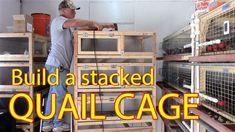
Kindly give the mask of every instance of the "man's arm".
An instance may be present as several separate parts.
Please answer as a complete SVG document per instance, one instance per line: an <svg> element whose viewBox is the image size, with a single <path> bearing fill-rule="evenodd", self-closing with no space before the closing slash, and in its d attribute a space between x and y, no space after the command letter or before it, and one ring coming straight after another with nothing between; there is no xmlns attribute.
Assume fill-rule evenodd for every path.
<svg viewBox="0 0 235 132"><path fill-rule="evenodd" d="M69 19L71 20L66 20L64 24L63 23L63 28L78 27L80 27L81 30L103 30L103 28L114 28L114 25L112 24L99 24L93 21L84 20L76 19Z"/></svg>
<svg viewBox="0 0 235 132"><path fill-rule="evenodd" d="M66 20L63 25L63 28L78 27L89 27L91 29L96 29L96 28L100 30L102 27L102 26L97 23L93 21L84 20L76 19L69 19L71 20Z"/></svg>

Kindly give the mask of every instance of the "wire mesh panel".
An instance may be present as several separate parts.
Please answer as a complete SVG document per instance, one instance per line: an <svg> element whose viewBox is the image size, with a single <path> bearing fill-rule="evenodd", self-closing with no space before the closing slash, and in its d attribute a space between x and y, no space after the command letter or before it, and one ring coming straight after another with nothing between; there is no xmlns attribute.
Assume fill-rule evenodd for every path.
<svg viewBox="0 0 235 132"><path fill-rule="evenodd" d="M233 67L216 66L206 67L205 66L200 68L200 89L201 103L210 108L217 111L220 111L222 115L223 115L231 120L235 121L235 68Z"/></svg>
<svg viewBox="0 0 235 132"><path fill-rule="evenodd" d="M235 1L231 1L231 2L225 4L221 7L212 12L209 13L205 15L200 18L201 23L200 24L200 44L201 42L200 49L200 55L207 55L222 54L235 53Z"/></svg>
<svg viewBox="0 0 235 132"><path fill-rule="evenodd" d="M183 89L187 91L190 91L191 87L191 66L189 64L185 63L168 62L164 62L163 67L163 77L164 81L171 85L181 89Z"/></svg>
<svg viewBox="0 0 235 132"><path fill-rule="evenodd" d="M181 65L183 66L179 68L179 86L182 87L186 88L190 88L191 84L191 69L187 66Z"/></svg>
<svg viewBox="0 0 235 132"><path fill-rule="evenodd" d="M175 33L167 37L163 40L163 47L162 45L164 52L165 50L165 55L170 55L183 54L187 54L191 53L191 47L185 47L183 46L187 45L191 43L190 32L191 34L189 26L188 26L183 29L182 29Z"/></svg>

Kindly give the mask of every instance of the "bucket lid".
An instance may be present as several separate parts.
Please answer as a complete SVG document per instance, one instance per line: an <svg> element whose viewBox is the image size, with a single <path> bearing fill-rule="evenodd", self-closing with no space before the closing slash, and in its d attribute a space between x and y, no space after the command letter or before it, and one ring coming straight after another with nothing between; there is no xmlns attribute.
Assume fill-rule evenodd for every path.
<svg viewBox="0 0 235 132"><path fill-rule="evenodd" d="M42 17L44 15L45 17L45 15L50 17L50 15L45 13L32 13L31 16L41 15Z"/></svg>

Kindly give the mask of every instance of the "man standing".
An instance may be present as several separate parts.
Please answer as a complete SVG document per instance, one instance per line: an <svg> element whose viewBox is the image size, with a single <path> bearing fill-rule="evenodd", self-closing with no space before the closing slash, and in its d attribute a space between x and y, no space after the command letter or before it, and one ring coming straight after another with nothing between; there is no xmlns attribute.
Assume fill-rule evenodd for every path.
<svg viewBox="0 0 235 132"><path fill-rule="evenodd" d="M57 99L55 103L56 103L56 113L53 119L44 121L42 130L45 131L51 131L53 128L53 131L69 131L70 129L69 125L67 124L62 120L58 120L57 116L63 100L64 96L68 91L66 85L65 86L66 74L70 72L69 71L73 56L73 51L74 49L72 41L72 33L70 29L72 27L79 27L79 29L101 30L104 28L114 28L114 24L99 24L93 21L83 20L74 19L76 12L74 11L80 8L76 8L72 2L68 0L63 0L59 5L59 10L60 16L57 17L52 21L51 26L51 41L52 43L51 50L46 62L46 69L47 69L49 73L54 73L57 68L59 69L59 85L57 86L50 86L49 94L48 97L46 105L45 115L46 115L50 114L51 110L51 93L55 93ZM51 81L54 82L56 78L52 78Z"/></svg>

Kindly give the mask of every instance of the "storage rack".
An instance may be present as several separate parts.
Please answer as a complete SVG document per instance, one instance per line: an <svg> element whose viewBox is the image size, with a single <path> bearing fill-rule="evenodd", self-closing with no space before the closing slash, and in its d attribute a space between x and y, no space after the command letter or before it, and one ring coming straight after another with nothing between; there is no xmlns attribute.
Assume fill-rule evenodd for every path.
<svg viewBox="0 0 235 132"><path fill-rule="evenodd" d="M177 93L181 93L182 94L187 92L187 93L192 91L192 70L193 70L192 66L188 61L191 56L192 58L192 40L190 35L191 35L192 30L190 25L188 25L163 39L163 43L162 47L165 52L164 56L160 58L156 58L159 60L164 60L163 64L162 73L164 85L167 85L168 87L172 87L172 90ZM167 124L165 123L165 130L170 131L191 131L193 127L193 122L191 121L185 121L181 119L172 121L165 121L163 118L164 122L170 122ZM173 100L167 101L166 105L170 105L172 103L178 103ZM168 93L165 88L164 90L163 88L163 95ZM162 88L160 84L157 84L158 88ZM166 111L170 111L167 108ZM172 113L167 113L170 114L174 114Z"/></svg>
<svg viewBox="0 0 235 132"><path fill-rule="evenodd" d="M46 96L48 92L48 86L26 86L24 83L19 86L13 86L9 80L12 80L11 75L11 70L14 68L19 68L25 73L29 74L29 80L31 83L31 77L32 73L36 73L36 68L40 68L44 67L44 63L47 56L47 48L49 43L49 39L50 38L31 33L0 33L0 43L1 47L0 54L0 66L2 74L1 75L0 93L0 97L6 99L11 97L18 92L23 93L28 93L34 101L36 91L42 93L42 97ZM39 120L34 113L30 116L34 119L34 123L26 123L22 121L16 121L17 129L21 129L26 132L33 132L39 124ZM20 105L21 112L27 109L27 105L22 105L22 101ZM9 81L3 81L7 79Z"/></svg>
<svg viewBox="0 0 235 132"><path fill-rule="evenodd" d="M235 18L234 14L235 8L235 1L233 0L228 2L214 10L210 12L202 14L195 12L194 17L192 23L192 40L192 56L188 58L192 69L191 71L192 87L191 92L199 93L199 99L200 100L196 99L192 101L199 103L199 108L190 110L194 115L199 115L200 120L194 121L191 126L191 132L222 131L235 131L234 114L234 109L233 104L235 99L233 93L234 86L233 85L234 57L234 22ZM173 85L169 85L158 83L158 86L163 89L164 92L175 92L177 91L182 93L186 92L179 89ZM170 126L165 126L169 129L170 127L173 130ZM181 58L176 61L182 60ZM166 89L170 87L170 90ZM165 63L165 67L167 66Z"/></svg>
<svg viewBox="0 0 235 132"><path fill-rule="evenodd" d="M156 73L156 54L156 34L152 32L121 32L91 31L76 31L74 34L75 38L74 53L75 57L74 64L74 72L78 80L74 88L74 100L76 100L76 105L79 110L81 103L81 93L96 93L97 113L104 113L107 117L107 119L103 121L98 121L90 120L89 117L85 120L74 120L74 131L110 131L114 130L119 131L123 130L128 131L142 130L145 131L156 131L156 121L152 119L151 115L145 114L141 120L122 120L115 115L113 109L105 111L102 107L108 107L108 105L113 104L116 97L122 93L127 92L135 93L136 95L134 99L125 98L121 105L121 111L126 114L134 112L128 108L130 101L136 100L135 105L142 97L143 93L150 93L153 101L154 105L156 105L156 85L148 86L143 86L141 82L140 86L125 85L121 85L113 86L109 84L106 86L94 86L90 84L87 86L82 86L81 83L82 83L81 76L84 73L90 73L92 69L99 73L106 73L108 76L111 73L120 73L121 68L123 68L126 74L127 73L133 74L135 72L142 74L141 75L147 72L150 73L150 68L154 68L154 73ZM113 81L120 82L120 77L116 77ZM97 110L100 104L101 109ZM154 75L154 80L156 79L156 75ZM88 105L90 102L88 97L88 99ZM136 111L136 108L130 108L133 109Z"/></svg>
<svg viewBox="0 0 235 132"><path fill-rule="evenodd" d="M195 91L199 93L200 97L200 105L207 109L211 111L210 113L214 112L218 116L212 116L215 122L223 125L216 129L221 131L224 128L229 128L234 131L235 129L235 116L233 104L235 100L234 87L233 85L234 81L233 77L234 61L233 57L234 55L235 31L234 27L235 17L235 1L233 0L228 2L214 10L199 17L200 21L200 40L198 44L196 44L196 56L191 58L190 57L190 61L197 64L195 71L197 76L196 85Z"/></svg>

